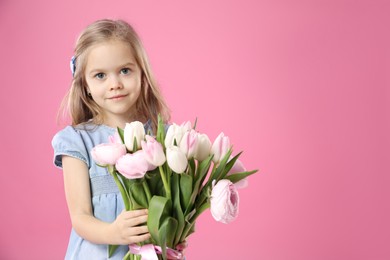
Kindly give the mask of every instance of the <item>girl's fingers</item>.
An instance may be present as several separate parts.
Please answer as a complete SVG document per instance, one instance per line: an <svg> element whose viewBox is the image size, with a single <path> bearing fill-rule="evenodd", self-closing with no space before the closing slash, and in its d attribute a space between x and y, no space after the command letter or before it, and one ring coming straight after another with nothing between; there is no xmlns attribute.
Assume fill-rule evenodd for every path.
<svg viewBox="0 0 390 260"><path fill-rule="evenodd" d="M146 226L141 226L137 227L133 227L129 228L130 237L131 236L133 236L140 235L148 233L148 227Z"/></svg>
<svg viewBox="0 0 390 260"><path fill-rule="evenodd" d="M142 242L150 238L151 237L149 233L145 234L137 236L133 236L131 239L131 241L129 241L129 244Z"/></svg>
<svg viewBox="0 0 390 260"><path fill-rule="evenodd" d="M147 209L144 209L140 210L126 211L122 212L124 220L125 219L130 219L141 216L145 216L146 215L147 217L148 211Z"/></svg>
<svg viewBox="0 0 390 260"><path fill-rule="evenodd" d="M136 217L129 219L127 219L127 222L130 227L139 226L137 225L143 224L147 222L148 217L147 215L144 215Z"/></svg>

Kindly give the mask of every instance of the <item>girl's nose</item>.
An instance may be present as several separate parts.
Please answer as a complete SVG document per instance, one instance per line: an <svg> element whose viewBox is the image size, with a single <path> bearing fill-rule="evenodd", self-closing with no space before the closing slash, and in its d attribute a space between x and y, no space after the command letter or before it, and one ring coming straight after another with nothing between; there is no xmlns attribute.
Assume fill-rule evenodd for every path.
<svg viewBox="0 0 390 260"><path fill-rule="evenodd" d="M120 77L113 76L110 83L110 90L120 89L123 88L123 85L120 79L118 78Z"/></svg>

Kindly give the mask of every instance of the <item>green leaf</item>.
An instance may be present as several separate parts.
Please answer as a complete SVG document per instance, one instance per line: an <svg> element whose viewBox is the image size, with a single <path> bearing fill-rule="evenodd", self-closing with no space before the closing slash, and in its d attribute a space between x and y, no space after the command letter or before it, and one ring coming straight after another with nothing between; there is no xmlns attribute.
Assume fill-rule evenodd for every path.
<svg viewBox="0 0 390 260"><path fill-rule="evenodd" d="M184 210L187 209L190 203L191 196L193 189L193 178L189 175L182 174L181 176L180 174L180 197L181 205Z"/></svg>
<svg viewBox="0 0 390 260"><path fill-rule="evenodd" d="M137 143L137 139L135 135L134 137L133 144L133 152L136 152L138 149Z"/></svg>
<svg viewBox="0 0 390 260"><path fill-rule="evenodd" d="M165 219L161 226L159 230L159 235L160 241L164 241L165 238L166 246L170 248L172 248L174 247L174 242L175 236L177 229L178 224L177 220L172 217L169 217ZM161 244L162 249L167 247L162 247L164 245L162 245Z"/></svg>
<svg viewBox="0 0 390 260"><path fill-rule="evenodd" d="M196 209L195 207L193 210L188 213L185 217L185 221L188 223L190 223L191 218L195 215L197 210Z"/></svg>
<svg viewBox="0 0 390 260"><path fill-rule="evenodd" d="M117 126L117 130L119 135L123 145L124 143L125 145L124 138L124 130L118 127Z"/></svg>
<svg viewBox="0 0 390 260"><path fill-rule="evenodd" d="M187 175L183 175L173 174L171 178L172 178L172 184L171 182L172 187L173 203L173 216L176 218L177 222L177 230L175 234L175 239L172 245L176 245L180 242L180 238L183 231L185 225L183 211L181 206L180 197L181 192L180 190L179 181L179 177L185 176Z"/></svg>
<svg viewBox="0 0 390 260"><path fill-rule="evenodd" d="M195 164L195 160L194 159L190 159L188 162L188 175L189 175L193 177L194 177L196 168Z"/></svg>
<svg viewBox="0 0 390 260"><path fill-rule="evenodd" d="M116 250L119 246L120 245L108 245L109 254L109 258L114 254Z"/></svg>
<svg viewBox="0 0 390 260"><path fill-rule="evenodd" d="M227 179L234 183L235 183L253 174L257 172L259 170L251 170L253 171L249 171L240 173L235 173L224 177L224 179Z"/></svg>
<svg viewBox="0 0 390 260"><path fill-rule="evenodd" d="M197 172L195 176L195 182L193 186L191 196L188 204L186 208L185 207L185 211L184 215L187 216L189 212L193 209L193 206L199 193L201 189L200 188L210 168L211 163L213 156L209 156L206 160L202 161L200 165L197 170Z"/></svg>
<svg viewBox="0 0 390 260"><path fill-rule="evenodd" d="M213 155L210 155L206 160L202 161L200 165L197 170L196 177L196 182L199 185L203 184L204 179L206 178L207 174L209 171L213 157Z"/></svg>
<svg viewBox="0 0 390 260"><path fill-rule="evenodd" d="M172 202L166 198L165 197L157 196L153 196L149 204L149 211L147 225L152 238L161 246L160 241L159 233L159 229L164 220L168 217L169 217L172 210Z"/></svg>
<svg viewBox="0 0 390 260"><path fill-rule="evenodd" d="M131 202L130 197L126 188L123 183L119 178L122 178L122 175L117 173L118 172L114 169L116 168L110 168L109 172L113 177L116 184L121 194L124 204L126 210L130 210L131 208ZM118 177L119 176L121 177Z"/></svg>
<svg viewBox="0 0 390 260"><path fill-rule="evenodd" d="M194 222L189 231L190 232L188 232L186 237L190 236L191 234L195 232L195 222Z"/></svg>
<svg viewBox="0 0 390 260"><path fill-rule="evenodd" d="M191 230L193 230L195 223L196 222L189 223L191 222L187 222L185 228L183 232L180 240L181 242L185 240L186 240L186 239L189 235Z"/></svg>
<svg viewBox="0 0 390 260"><path fill-rule="evenodd" d="M196 130L197 122L198 118L196 116L194 124L193 129Z"/></svg>
<svg viewBox="0 0 390 260"><path fill-rule="evenodd" d="M135 180L131 183L130 188L130 195L132 198L134 203L133 206L133 210L139 209L148 208L148 202L143 186L143 180Z"/></svg>
<svg viewBox="0 0 390 260"><path fill-rule="evenodd" d="M242 153L242 151L239 153L230 160L228 162L226 165L224 170L220 177L220 179L223 179L226 175L232 168L239 157Z"/></svg>
<svg viewBox="0 0 390 260"><path fill-rule="evenodd" d="M159 171L159 169L158 168L153 171L149 172L145 175L145 179L147 182L150 189L152 195L163 196L164 194L164 188L163 184Z"/></svg>
<svg viewBox="0 0 390 260"><path fill-rule="evenodd" d="M165 136L165 125L159 113L158 118L158 123L156 139L162 145L165 151L165 142L164 144Z"/></svg>
<svg viewBox="0 0 390 260"><path fill-rule="evenodd" d="M159 230L159 241L160 241L158 245L161 247L161 251L162 251L161 253L162 259L166 260L167 258L167 251L166 249L167 245L166 236L164 230L160 229L162 230ZM162 233L163 231L164 233L164 234Z"/></svg>
<svg viewBox="0 0 390 260"><path fill-rule="evenodd" d="M229 149L229 150L222 159L216 169L214 173L211 177L208 182L208 186L215 178L216 181L220 180L221 176L222 176L228 160L229 160L230 157L232 152L232 149Z"/></svg>

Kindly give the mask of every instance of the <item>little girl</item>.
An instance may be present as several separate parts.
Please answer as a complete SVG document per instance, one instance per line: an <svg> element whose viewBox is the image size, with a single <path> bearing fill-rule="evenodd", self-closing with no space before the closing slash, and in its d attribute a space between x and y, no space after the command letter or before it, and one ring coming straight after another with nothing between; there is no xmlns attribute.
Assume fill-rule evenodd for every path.
<svg viewBox="0 0 390 260"><path fill-rule="evenodd" d="M136 120L144 123L146 132L156 130L157 124L157 115L160 114L166 123L170 119L169 111L152 74L145 51L137 34L129 24L123 21L99 20L88 26L81 34L77 41L71 64L73 79L70 90L64 100L62 110L69 111L72 121L72 125L66 127L55 135L52 141L55 165L63 169L65 194L72 224L72 231L65 259L108 259L108 244L121 245L110 259L122 259L127 252L129 244L145 241L150 237L146 224L148 214L147 210L124 211L123 201L116 185L112 177L105 168L99 167L93 161L90 152L93 147L101 143L106 143L110 135L114 135L117 127L124 128L125 124Z"/></svg>

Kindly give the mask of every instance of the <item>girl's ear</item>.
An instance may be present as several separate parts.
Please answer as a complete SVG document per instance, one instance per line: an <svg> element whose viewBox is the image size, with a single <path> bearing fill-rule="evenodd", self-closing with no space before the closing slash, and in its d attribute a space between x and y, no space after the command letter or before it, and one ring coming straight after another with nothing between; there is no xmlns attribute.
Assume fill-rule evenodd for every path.
<svg viewBox="0 0 390 260"><path fill-rule="evenodd" d="M86 86L85 90L88 97L92 97L90 89L87 87Z"/></svg>

